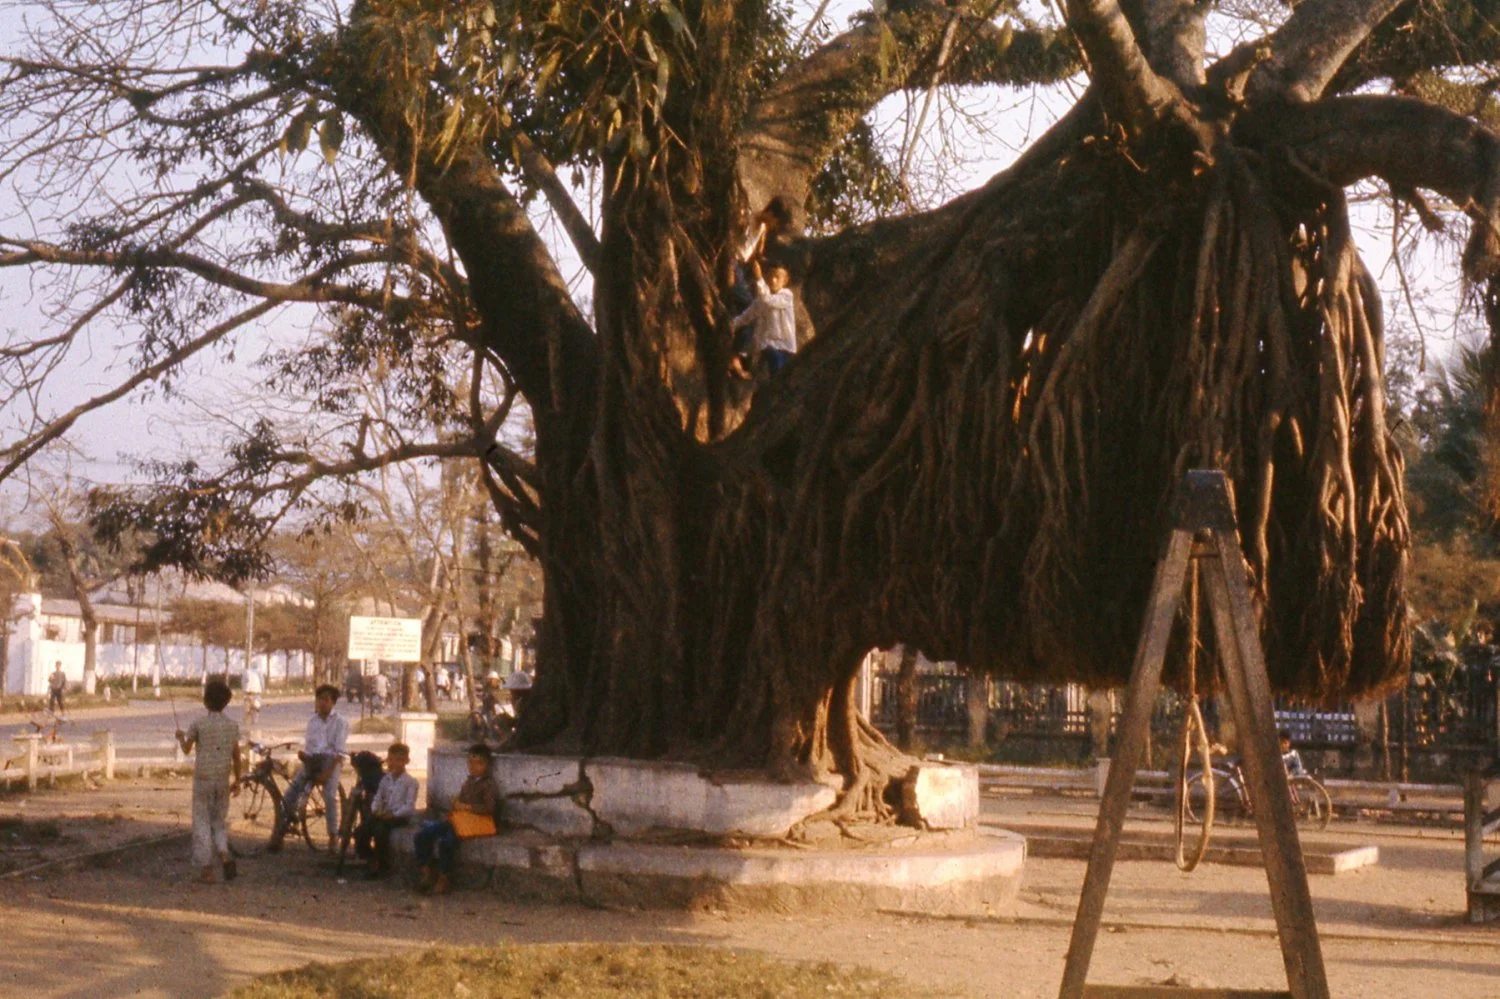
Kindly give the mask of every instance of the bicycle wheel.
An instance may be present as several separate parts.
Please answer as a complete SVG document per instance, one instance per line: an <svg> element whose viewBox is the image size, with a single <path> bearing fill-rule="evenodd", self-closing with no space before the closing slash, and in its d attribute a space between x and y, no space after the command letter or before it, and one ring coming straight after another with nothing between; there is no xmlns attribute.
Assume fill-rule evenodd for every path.
<svg viewBox="0 0 1500 999"><path fill-rule="evenodd" d="M1300 774L1291 777L1289 781L1294 811L1299 826L1322 831L1328 826L1332 815L1332 805L1329 793L1320 782L1308 775Z"/></svg>
<svg viewBox="0 0 1500 999"><path fill-rule="evenodd" d="M327 810L323 788L315 784L304 798L299 817L298 826L303 839L312 850L332 850L337 844L330 841L326 818ZM341 817L347 810L347 796L341 785L338 790Z"/></svg>
<svg viewBox="0 0 1500 999"><path fill-rule="evenodd" d="M270 797L265 788L259 781L250 780L237 782L231 795L237 798L241 815L244 821L253 824L257 822Z"/></svg>
<svg viewBox="0 0 1500 999"><path fill-rule="evenodd" d="M1205 813L1208 796L1216 793L1216 789L1213 772L1209 771L1207 782L1203 771L1191 774L1186 783L1185 799L1183 803L1183 811L1187 821L1195 824L1200 822ZM1215 799L1217 805L1219 799Z"/></svg>
<svg viewBox="0 0 1500 999"><path fill-rule="evenodd" d="M349 795L340 815L340 828L338 849L337 872L342 875L353 842L354 834L369 796L363 786L357 784L353 793Z"/></svg>

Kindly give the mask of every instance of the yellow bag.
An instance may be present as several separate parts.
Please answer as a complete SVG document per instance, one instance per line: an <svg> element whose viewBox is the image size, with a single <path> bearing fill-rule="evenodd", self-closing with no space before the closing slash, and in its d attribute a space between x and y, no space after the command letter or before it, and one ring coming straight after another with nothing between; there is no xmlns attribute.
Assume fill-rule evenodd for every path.
<svg viewBox="0 0 1500 999"><path fill-rule="evenodd" d="M468 811L454 810L450 815L449 819L459 839L465 839L497 835L497 828L493 817Z"/></svg>

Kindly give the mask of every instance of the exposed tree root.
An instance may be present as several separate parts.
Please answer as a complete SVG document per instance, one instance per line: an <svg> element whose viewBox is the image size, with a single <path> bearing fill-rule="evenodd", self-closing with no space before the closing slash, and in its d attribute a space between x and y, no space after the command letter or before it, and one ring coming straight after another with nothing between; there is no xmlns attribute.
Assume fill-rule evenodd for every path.
<svg viewBox="0 0 1500 999"><path fill-rule="evenodd" d="M1244 153L1225 139L1210 166L1167 190L1102 143L1080 149L1064 162L1018 170L904 252L906 279L819 315L819 340L761 395L742 428L717 447L675 455L638 443L661 437L629 406L612 432L631 461L595 459L589 473L610 482L616 508L604 513L606 582L586 591L614 601L602 616L579 607L579 619L613 622L586 660L569 663L582 710L609 715L609 724L584 724L591 752L634 752L764 768L782 779L839 777L843 793L824 820L893 819L892 790L913 764L854 713L851 682L863 652L905 640L933 656L1011 676L1123 683L1174 483L1188 467L1222 466L1235 482L1244 550L1266 611L1268 657L1277 687L1314 698L1381 686L1403 671L1408 648L1402 593L1407 538L1400 457L1385 427L1379 298L1351 243L1339 190L1287 160ZM633 474L661 479L663 463L678 463L681 495L656 497L668 525L652 532ZM615 662L651 663L627 676ZM668 567L643 577L642 560Z"/></svg>

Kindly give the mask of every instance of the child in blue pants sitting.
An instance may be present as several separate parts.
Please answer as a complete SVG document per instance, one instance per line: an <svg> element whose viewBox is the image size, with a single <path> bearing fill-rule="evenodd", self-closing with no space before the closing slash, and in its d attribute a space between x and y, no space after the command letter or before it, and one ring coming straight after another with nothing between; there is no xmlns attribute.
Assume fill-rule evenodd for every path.
<svg viewBox="0 0 1500 999"><path fill-rule="evenodd" d="M467 758L468 776L453 803L452 809L445 818L425 821L419 828L415 838L415 851L421 874L419 890L443 894L449 891L451 874L460 840L496 834L495 814L498 796L491 774L492 752L488 745L481 743L471 746Z"/></svg>

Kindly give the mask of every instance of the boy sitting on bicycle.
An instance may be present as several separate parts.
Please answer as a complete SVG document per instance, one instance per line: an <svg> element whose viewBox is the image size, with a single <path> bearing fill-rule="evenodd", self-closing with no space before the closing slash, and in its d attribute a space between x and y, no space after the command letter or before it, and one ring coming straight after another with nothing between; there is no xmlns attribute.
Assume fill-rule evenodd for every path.
<svg viewBox="0 0 1500 999"><path fill-rule="evenodd" d="M370 815L355 831L356 852L367 862L366 878L375 879L389 869L389 843L392 830L407 825L415 813L419 788L418 781L405 771L410 759L409 747L401 743L393 743L388 750L386 760L387 772L382 778L370 806Z"/></svg>
<svg viewBox="0 0 1500 999"><path fill-rule="evenodd" d="M1305 775L1307 773L1298 751L1293 747L1291 732L1283 728L1279 733L1279 745L1283 763L1288 776Z"/></svg>
<svg viewBox="0 0 1500 999"><path fill-rule="evenodd" d="M292 817L297 815L303 799L312 785L317 782L323 786L330 853L337 851L339 820L339 782L349 729L347 721L332 710L339 697L339 689L328 683L315 688L315 712L306 729L303 749L297 755L303 766L289 783L283 797L283 806L267 849L270 853L279 851Z"/></svg>

